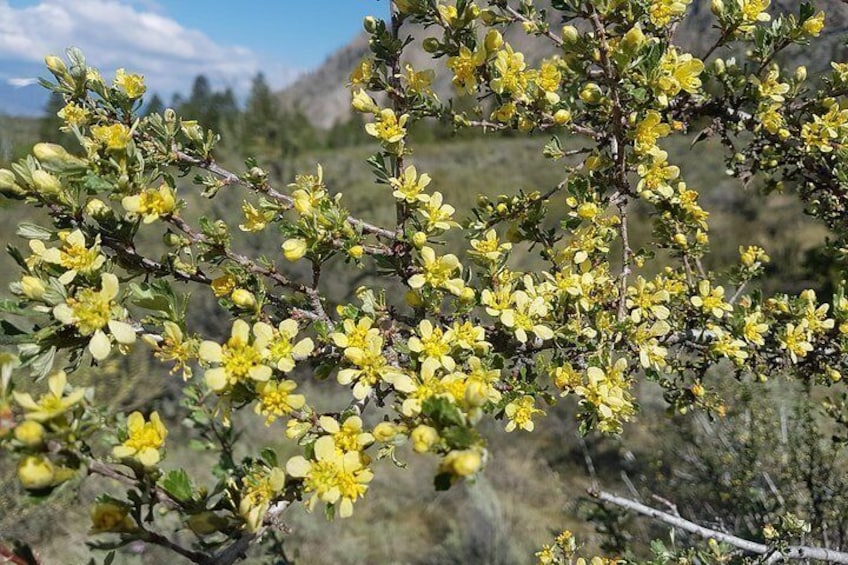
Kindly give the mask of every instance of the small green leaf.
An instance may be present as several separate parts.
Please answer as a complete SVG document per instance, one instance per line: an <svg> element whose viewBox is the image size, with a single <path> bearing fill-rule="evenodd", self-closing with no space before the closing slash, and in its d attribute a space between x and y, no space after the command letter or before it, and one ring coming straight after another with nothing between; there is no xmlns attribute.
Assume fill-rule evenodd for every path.
<svg viewBox="0 0 848 565"><path fill-rule="evenodd" d="M179 501L184 502L192 499L194 489L186 472L182 469L170 471L162 481L162 487L173 497Z"/></svg>

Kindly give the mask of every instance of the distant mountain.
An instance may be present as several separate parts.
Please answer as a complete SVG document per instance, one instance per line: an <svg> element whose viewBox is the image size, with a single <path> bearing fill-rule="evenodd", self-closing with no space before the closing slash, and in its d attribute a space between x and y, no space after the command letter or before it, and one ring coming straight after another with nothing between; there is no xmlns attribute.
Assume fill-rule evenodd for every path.
<svg viewBox="0 0 848 565"><path fill-rule="evenodd" d="M345 85L352 70L358 62L369 54L367 36L363 33L346 46L332 55L315 71L308 73L278 94L285 107L298 106L317 127L328 128L338 121L344 121L350 116L349 93ZM820 69L832 60L845 61L848 55L845 44L848 33L848 4L840 0L819 0L818 7L829 13L822 37L810 47L793 47L786 52L791 63L808 65L811 71ZM675 43L696 54L705 52L718 36L712 26L714 18L710 12L710 0L694 0L689 9L689 15L675 36ZM508 32L506 39L533 62L554 53L551 43L543 38L530 37L515 27ZM410 31L419 40L406 49L406 59L417 68L444 68L443 60L434 60L420 47L421 39L433 33L419 29ZM455 94L447 72L437 73L439 78L434 90L444 99ZM797 12L798 0L774 0L771 11ZM537 4L541 7L550 5L549 0L540 0ZM731 55L729 51L722 56Z"/></svg>

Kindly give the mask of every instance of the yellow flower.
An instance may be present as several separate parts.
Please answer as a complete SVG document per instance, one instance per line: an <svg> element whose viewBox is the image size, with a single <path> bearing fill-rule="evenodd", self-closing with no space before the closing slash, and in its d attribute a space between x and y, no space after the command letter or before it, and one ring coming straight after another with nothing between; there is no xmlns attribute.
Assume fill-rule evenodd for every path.
<svg viewBox="0 0 848 565"><path fill-rule="evenodd" d="M535 400L533 396L526 395L513 401L506 405L504 412L506 416L509 420L505 427L506 432L511 432L518 428L531 432L535 429L535 425L532 419L536 414L546 414L543 410L535 408Z"/></svg>
<svg viewBox="0 0 848 565"><path fill-rule="evenodd" d="M417 71L408 63L404 67L404 73L402 77L406 82L408 90L414 93L423 94L433 94L431 86L435 76L434 70L429 70Z"/></svg>
<svg viewBox="0 0 848 565"><path fill-rule="evenodd" d="M87 347L97 361L105 359L111 353L112 343L104 328L108 328L112 336L119 345L130 345L136 341L136 333L132 326L126 322L127 311L114 300L118 294L119 286L117 277L110 273L103 273L101 277L101 288L98 292L91 288L82 288L72 297L67 298L66 302L53 307L53 315L59 321L67 325L75 326L82 336L92 336Z"/></svg>
<svg viewBox="0 0 848 565"><path fill-rule="evenodd" d="M518 290L513 295L514 308L505 310L500 317L502 323L513 331L520 342L525 343L528 338L527 332L532 332L540 339L544 340L553 339L554 332L547 326L539 322L548 314L548 306L541 296L531 297L524 291Z"/></svg>
<svg viewBox="0 0 848 565"><path fill-rule="evenodd" d="M762 321L762 312L758 310L749 314L744 318L743 337L750 343L760 346L764 345L764 340L763 336L768 330L768 325Z"/></svg>
<svg viewBox="0 0 848 565"><path fill-rule="evenodd" d="M62 246L58 248L47 248L41 240L30 240L30 249L37 258L44 262L61 266L66 270L59 278L59 282L66 285L73 281L77 274L89 275L100 269L107 258L101 252L99 233L90 247L87 247L86 238L78 228L72 232L60 232L59 237L62 242Z"/></svg>
<svg viewBox="0 0 848 565"><path fill-rule="evenodd" d="M161 216L165 216L174 212L176 208L176 202L175 191L168 184L163 182L158 189L148 189L136 195L124 197L122 200L122 205L126 211L133 215L140 216L145 224L149 224L157 220Z"/></svg>
<svg viewBox="0 0 848 565"><path fill-rule="evenodd" d="M415 166L408 166L399 178L390 178L390 184L394 189L393 196L399 200L412 204L419 202L427 202L430 197L424 191L431 181L430 176L426 173L422 173L419 177Z"/></svg>
<svg viewBox="0 0 848 565"><path fill-rule="evenodd" d="M305 217L310 217L314 216L319 206L327 195L323 179L323 167L318 163L316 174L300 174L295 176L295 182L288 185L291 188L296 189L292 191L293 205L299 215Z"/></svg>
<svg viewBox="0 0 848 565"><path fill-rule="evenodd" d="M271 501L281 493L285 485L285 472L280 467L274 467L269 469L265 468L256 469L242 478L241 498L239 504L239 514L245 520L247 532L256 532L262 524L264 518L270 506Z"/></svg>
<svg viewBox="0 0 848 565"><path fill-rule="evenodd" d="M526 87L528 82L528 77L524 70L526 67L523 54L519 52L514 52L511 46L507 45L504 49L498 51L494 62L494 66L497 76L491 82L491 87L494 92L501 94L505 92L511 94L513 98L518 99L524 96Z"/></svg>
<svg viewBox="0 0 848 565"><path fill-rule="evenodd" d="M136 531L138 527L134 519L129 514L129 507L124 504L112 501L98 503L92 506L90 513L92 524L88 534L109 533L128 533Z"/></svg>
<svg viewBox="0 0 848 565"><path fill-rule="evenodd" d="M485 340L485 329L480 326L476 326L472 323L468 321L463 322L455 321L446 333L445 340L454 345L468 351L487 351L491 344Z"/></svg>
<svg viewBox="0 0 848 565"><path fill-rule="evenodd" d="M646 116L637 126L634 134L635 144L634 148L637 154L645 154L649 153L656 147L656 143L659 138L667 136L672 131L668 124L662 123L662 118L659 113L653 110L649 110Z"/></svg>
<svg viewBox="0 0 848 565"><path fill-rule="evenodd" d="M678 54L676 48L669 47L664 54L659 67L659 75L655 82L654 88L661 105L667 106L670 98L676 96L682 91L692 94L698 93L702 83L699 77L705 68L702 61L695 58L690 54Z"/></svg>
<svg viewBox="0 0 848 565"><path fill-rule="evenodd" d="M749 32L753 30L755 24L759 22L765 22L770 21L771 17L766 11L772 0L737 0L742 18L743 25L739 25L739 29L744 32Z"/></svg>
<svg viewBox="0 0 848 565"><path fill-rule="evenodd" d="M454 72L454 76L452 80L454 85L466 94L473 94L477 87L477 74L478 68L485 63L486 58L486 54L484 50L479 49L472 53L465 45L460 47L459 54L448 58L446 66Z"/></svg>
<svg viewBox="0 0 848 565"><path fill-rule="evenodd" d="M421 248L422 270L423 272L412 276L408 282L409 286L414 289L421 289L425 284L433 288L443 288L458 297L464 288L464 281L460 278L451 278L454 273L462 268L458 258L452 254L448 254L441 257L437 257L434 250L428 246Z"/></svg>
<svg viewBox="0 0 848 565"><path fill-rule="evenodd" d="M229 274L225 274L212 280L211 287L215 296L220 298L220 297L229 295L235 288L237 281L233 275Z"/></svg>
<svg viewBox="0 0 848 565"><path fill-rule="evenodd" d="M340 370L337 377L339 384L346 385L355 382L353 389L353 396L358 400L364 399L371 391L374 385L382 381L391 384L397 389L403 392L410 392L414 389L414 385L410 377L399 368L389 365L382 353L383 337L376 336L369 339L363 347L347 347L344 352L345 357L354 367Z"/></svg>
<svg viewBox="0 0 848 565"><path fill-rule="evenodd" d="M711 289L710 280L701 280L698 285L698 290L699 294L691 297L690 302L696 307L702 310L704 313L709 314L717 318L722 318L725 312L732 312L733 307L724 301L724 290L721 285Z"/></svg>
<svg viewBox="0 0 848 565"><path fill-rule="evenodd" d="M804 33L812 37L818 37L823 29L825 21L825 15L823 11L819 11L818 13L804 22L802 26Z"/></svg>
<svg viewBox="0 0 848 565"><path fill-rule="evenodd" d="M168 432L156 411L152 412L148 422L138 410L129 415L127 422L127 439L121 444L113 448L113 456L120 459L132 457L146 467L152 467L160 461L161 455L159 450L163 447Z"/></svg>
<svg viewBox="0 0 848 565"><path fill-rule="evenodd" d="M455 209L454 207L448 204L443 204L443 195L439 192L434 192L429 198L426 203L419 211L426 221L426 226L428 231L439 230L448 230L452 227L459 227L459 224L452 219Z"/></svg>
<svg viewBox="0 0 848 565"><path fill-rule="evenodd" d="M170 373L180 370L184 380L190 379L193 372L189 361L197 358L197 352L200 342L195 338L186 339L181 328L176 323L166 320L163 324L164 331L161 336L150 334L142 336L143 340L154 349L156 358L164 362L176 362Z"/></svg>
<svg viewBox="0 0 848 565"><path fill-rule="evenodd" d="M376 328L372 327L374 320L364 315L357 323L350 319L344 320L343 325L344 331L331 333L329 337L337 346L345 349L350 348L364 348L370 340L380 336L380 331Z"/></svg>
<svg viewBox="0 0 848 565"><path fill-rule="evenodd" d="M452 348L452 335L443 332L442 328L434 327L431 321L425 319L420 322L418 328L418 336L414 335L409 338L407 345L410 351L414 353L419 353L418 358L422 363L431 358L438 366L441 366L450 371L454 369L456 365L454 359L450 355Z"/></svg>
<svg viewBox="0 0 848 565"><path fill-rule="evenodd" d="M259 346L265 349L263 353L278 370L285 373L289 372L295 367L295 361L305 359L313 350L314 344L311 338L303 338L295 343L294 339L298 333L298 323L292 319L288 319L281 322L276 330L268 324L263 322L256 323L253 328Z"/></svg>
<svg viewBox="0 0 848 565"><path fill-rule="evenodd" d="M630 387L625 378L625 371L627 367L627 360L622 358L606 369L594 366L588 368L586 372L587 384L575 387L575 392L582 397L582 402L592 406L600 419L598 429L604 432L616 432L620 430L622 420L626 420L635 412L630 391Z"/></svg>
<svg viewBox="0 0 848 565"><path fill-rule="evenodd" d="M221 393L226 391L240 382L262 382L270 380L272 369L266 362L264 353L267 343L258 336L251 342L250 336L251 330L249 325L243 320L236 320L233 324L230 337L226 343L222 345L212 341L202 341L197 355L201 361L215 366L206 370L205 375L205 380L208 386L216 392Z"/></svg>
<svg viewBox="0 0 848 565"><path fill-rule="evenodd" d="M813 346L808 339L810 339L807 320L803 320L798 324L788 323L778 337L778 341L782 349L786 349L793 363L797 363L799 358L806 357L807 353L813 350Z"/></svg>
<svg viewBox="0 0 848 565"><path fill-rule="evenodd" d="M371 123L365 125L365 129L368 134L378 139L385 144L396 144L402 141L406 135L407 131L405 127L409 116L405 114L398 118L392 109L387 108L380 111L375 117L375 122Z"/></svg>
<svg viewBox="0 0 848 565"><path fill-rule="evenodd" d="M650 18L652 23L657 26L667 26L672 20L682 16L685 12L691 0L652 0L649 11Z"/></svg>
<svg viewBox="0 0 848 565"><path fill-rule="evenodd" d="M373 68L374 62L371 58L366 58L361 60L350 75L349 78L349 85L353 90L357 87L367 86L373 76Z"/></svg>
<svg viewBox="0 0 848 565"><path fill-rule="evenodd" d="M39 398L37 403L29 393L13 392L13 396L17 404L26 410L25 419L37 422L45 422L53 419L63 414L82 400L85 394L85 390L81 388L71 388L66 396L65 391L67 384L67 376L65 372L60 370L52 374L48 379L48 391Z"/></svg>
<svg viewBox="0 0 848 565"><path fill-rule="evenodd" d="M494 229L487 231L483 240L471 239L470 244L473 250L468 252L471 256L476 258L484 263L489 262L493 263L499 261L503 254L512 248L512 244L508 242L502 243L500 242Z"/></svg>
<svg viewBox="0 0 848 565"><path fill-rule="evenodd" d="M266 425L270 425L279 417L289 415L292 411L301 409L305 404L305 397L300 394L291 394L298 386L293 380L284 380L280 382L270 381L259 383L256 388L259 401L255 408L256 413L266 416Z"/></svg>
<svg viewBox="0 0 848 565"><path fill-rule="evenodd" d="M89 115L87 110L84 108L79 106L73 102L70 102L57 112L57 116L63 120L66 125L66 129L74 126L79 127L87 123Z"/></svg>
<svg viewBox="0 0 848 565"><path fill-rule="evenodd" d="M143 76L138 74L127 74L124 68L119 68L116 72L116 76L114 82L115 87L119 89L125 93L129 99L135 99L140 97L145 93L146 89Z"/></svg>
<svg viewBox="0 0 848 565"><path fill-rule="evenodd" d="M132 137L130 130L126 125L116 123L111 125L93 126L91 132L96 142L106 147L107 149L121 151L126 149L127 144L131 141Z"/></svg>
<svg viewBox="0 0 848 565"><path fill-rule="evenodd" d="M336 446L332 436L322 436L314 443L314 459L308 460L301 456L290 458L286 465L286 471L290 476L303 479L303 488L305 493L313 493L306 505L311 512L318 501L333 505L337 505L340 517L345 518L352 515L354 502L359 498L363 497L373 476L372 471L363 465L362 457L358 451L350 451L343 453Z"/></svg>
<svg viewBox="0 0 848 565"><path fill-rule="evenodd" d="M327 416L321 416L319 419L319 424L323 430L330 434L333 439L335 446L343 453L354 451L361 451L371 444L375 441L374 435L368 432L364 432L362 428L363 424L360 416L348 416L341 425L334 418Z"/></svg>

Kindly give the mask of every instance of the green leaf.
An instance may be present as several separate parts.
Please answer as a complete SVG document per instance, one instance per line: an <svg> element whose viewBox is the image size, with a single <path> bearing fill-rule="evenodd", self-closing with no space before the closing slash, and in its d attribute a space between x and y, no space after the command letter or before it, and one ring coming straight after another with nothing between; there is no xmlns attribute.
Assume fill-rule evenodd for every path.
<svg viewBox="0 0 848 565"><path fill-rule="evenodd" d="M278 460L276 452L271 448L263 448L260 453L260 456L262 460L272 467L278 467Z"/></svg>
<svg viewBox="0 0 848 565"><path fill-rule="evenodd" d="M184 502L191 500L194 490L189 477L183 469L171 470L162 481L162 487L173 497L179 501Z"/></svg>
<svg viewBox="0 0 848 565"><path fill-rule="evenodd" d="M39 225L27 222L19 224L16 234L17 235L26 239L33 240L49 240L54 236L52 231Z"/></svg>
<svg viewBox="0 0 848 565"><path fill-rule="evenodd" d="M431 419L440 427L445 428L451 426L463 426L465 422L459 408L446 399L438 397L431 397L424 401L422 408L423 413Z"/></svg>
<svg viewBox="0 0 848 565"><path fill-rule="evenodd" d="M0 311L11 314L16 314L23 315L27 313L27 309L21 307L22 302L14 299L0 298Z"/></svg>
<svg viewBox="0 0 848 565"><path fill-rule="evenodd" d="M446 441L449 446L455 449L467 449L476 443L477 439L477 434L470 428L459 426L452 426L442 430L440 434L442 438Z"/></svg>

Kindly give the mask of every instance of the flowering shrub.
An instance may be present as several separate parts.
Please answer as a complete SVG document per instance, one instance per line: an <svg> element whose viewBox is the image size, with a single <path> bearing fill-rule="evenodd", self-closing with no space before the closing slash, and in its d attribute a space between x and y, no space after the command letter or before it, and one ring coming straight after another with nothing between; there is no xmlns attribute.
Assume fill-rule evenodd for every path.
<svg viewBox="0 0 848 565"><path fill-rule="evenodd" d="M745 292L770 261L766 250L741 241L739 263L712 273L701 261L710 249L709 215L663 147L666 138L696 133L696 142L713 136L728 148L728 174L794 187L812 213L833 231L832 246L844 255L848 193L846 63L834 63L830 73L808 81L805 68L782 68L775 59L790 44L805 44L821 33L825 16L803 1L795 14L770 15L767 0L712 1L718 40L706 54L686 53L672 42L675 28L686 15L689 0L553 0L551 10L538 10L531 2L394 0L389 21L366 18L371 54L350 76L353 109L368 117L365 131L380 147L367 163L386 198L395 202L396 223L384 227L349 215L338 187L326 186L321 166L281 189L253 162L233 173L215 162L216 133L171 110L139 117L144 79L122 69L109 81L88 65L79 50L45 58L53 89L67 101L59 115L79 143L77 152L44 142L0 176L3 193L45 210L51 222L20 226L29 251L10 249L22 272L1 307L18 321L4 321L2 341L18 350L3 357L0 445L19 460L18 475L24 489L43 495L62 483L98 473L126 483L127 492L103 494L92 512L92 536L160 544L195 562L232 563L279 522L290 503L323 508L328 517L349 518L368 490L381 458L396 462L401 445L439 459L436 489L473 479L494 458L478 428L482 420L499 419L507 432L522 436L545 424L547 408L569 397L576 399L578 428L617 435L638 410L633 388L641 379L659 383L672 410L724 415L724 398L712 388L707 371L716 365L742 379L764 380L777 374L832 387L848 368L848 301L841 290L827 303L810 290L793 296ZM416 167L410 127L426 118L489 131L547 132L544 152L563 179L547 191L507 194L460 212L449 204L451 194L430 189L439 180ZM186 433L213 439L221 455L216 485L200 486L183 470L167 465L168 431L157 411L112 414L72 377L81 364L124 354L142 346L184 378L182 414L190 424ZM232 417L245 410L300 448L300 454L281 462L271 449L235 458ZM210 200L222 189L244 189L243 220L191 219L176 179L190 174ZM380 272L387 284L358 288L351 304L322 293L322 272L329 260ZM231 329L218 341L190 326L192 300L181 283L216 297ZM329 412L316 409L300 385L311 378L334 380L350 398ZM423 24L432 69L401 64L409 23ZM503 38L510 26L551 44L551 57L532 63ZM631 246L628 213L638 201L653 212L653 240L645 249ZM278 257L251 257L233 243L233 229L280 241ZM541 563L583 561L568 531L538 554ZM446 73L458 93L478 98L478 106L463 113L433 91L433 81ZM161 513L176 514L197 536L187 543L159 533ZM545 269L517 271L513 256L536 253ZM165 237L166 249L147 251L137 240L150 232ZM37 397L15 390L47 377L48 391ZM714 55L725 46L742 47L746 57L724 61ZM456 232L467 242L450 254L443 245ZM616 563L596 556L590 563Z"/></svg>

